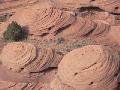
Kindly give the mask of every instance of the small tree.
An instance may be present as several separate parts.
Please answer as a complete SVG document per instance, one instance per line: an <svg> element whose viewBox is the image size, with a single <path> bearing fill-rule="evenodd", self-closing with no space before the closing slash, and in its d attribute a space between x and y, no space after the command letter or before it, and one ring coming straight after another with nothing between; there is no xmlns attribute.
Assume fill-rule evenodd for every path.
<svg viewBox="0 0 120 90"><path fill-rule="evenodd" d="M18 25L16 21L12 21L12 23L8 25L7 29L4 33L3 35L6 40L14 41L18 41L24 38L25 33L24 32L22 29L23 28L19 25Z"/></svg>

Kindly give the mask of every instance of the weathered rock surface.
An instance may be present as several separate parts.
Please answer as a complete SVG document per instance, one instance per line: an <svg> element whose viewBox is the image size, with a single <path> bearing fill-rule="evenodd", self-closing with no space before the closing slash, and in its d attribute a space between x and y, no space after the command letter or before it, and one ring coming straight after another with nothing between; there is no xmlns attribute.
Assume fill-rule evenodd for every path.
<svg viewBox="0 0 120 90"><path fill-rule="evenodd" d="M104 36L109 32L110 28L110 27L109 23L106 22L102 20L96 20L92 21L92 20L80 17L77 17L76 20L72 25L60 32L60 36L64 37L66 39L70 39L68 40L75 38L90 37L95 37Z"/></svg>
<svg viewBox="0 0 120 90"><path fill-rule="evenodd" d="M54 50L50 49L44 49L36 48L33 44L22 42L11 42L13 43L9 43L5 46L4 47L1 54L0 61L1 59L0 70L0 89L3 90L21 90L24 88L27 90L42 90L43 89L48 90L46 89L50 90L47 84L50 83L50 82L56 73L56 69L58 65L62 58L62 55L55 52ZM45 86L43 85L46 84Z"/></svg>
<svg viewBox="0 0 120 90"><path fill-rule="evenodd" d="M62 58L62 56L56 53L51 49L38 49L33 45L29 43L17 42L12 42L14 43L10 43L5 46L2 51L1 57L1 61L3 65L4 66L11 70L15 72L39 72L46 69L50 67L57 67L57 66Z"/></svg>
<svg viewBox="0 0 120 90"><path fill-rule="evenodd" d="M92 2L93 6L96 6L108 12L116 13L120 13L120 0L96 0Z"/></svg>
<svg viewBox="0 0 120 90"><path fill-rule="evenodd" d="M80 16L86 19L93 20L100 20L107 23L107 24L114 25L115 25L116 20L115 22L115 16L107 12L99 11L95 11L91 9L93 11L87 11L87 8L85 12L84 11L80 13Z"/></svg>
<svg viewBox="0 0 120 90"><path fill-rule="evenodd" d="M54 4L56 7L63 8L70 10L75 10L83 6L90 6L90 0L51 0Z"/></svg>
<svg viewBox="0 0 120 90"><path fill-rule="evenodd" d="M118 0L51 0L56 6L64 9L65 8L69 10L76 10L81 8L82 7L97 7L104 10L105 11L112 13L120 13L120 6L119 8L120 4L120 1Z"/></svg>
<svg viewBox="0 0 120 90"><path fill-rule="evenodd" d="M80 90L115 90L118 84L117 84L119 81L119 74L120 62L118 53L112 49L106 46L94 45L89 45L91 46L86 46L82 48L74 50L66 55L63 59L59 65L58 70L58 75L61 80L61 82L75 88L75 89Z"/></svg>
<svg viewBox="0 0 120 90"><path fill-rule="evenodd" d="M118 86L120 83L120 69L120 39L119 41L120 35L120 20L119 16L120 12L120 0L0 0L0 36L1 40L0 55L0 90L119 90ZM10 43L2 39L3 33L7 28L7 27L12 21L16 21L18 24L22 26L23 30L28 31L28 38L23 42L14 42ZM69 53L63 57L63 55L56 52L63 52ZM95 40L98 45L89 45L94 43L90 40ZM85 39L85 41L81 42L82 39ZM108 45L110 46L103 46L103 44ZM51 49L54 48L55 50Z"/></svg>
<svg viewBox="0 0 120 90"><path fill-rule="evenodd" d="M16 8L23 7L31 5L35 3L38 3L40 1L38 0L23 0L25 1L21 0L0 0L0 12L2 12L8 10L15 9Z"/></svg>
<svg viewBox="0 0 120 90"><path fill-rule="evenodd" d="M54 79L52 80L50 84L50 88L53 90L75 90L75 89L67 85L62 83L57 75L56 75Z"/></svg>
<svg viewBox="0 0 120 90"><path fill-rule="evenodd" d="M18 12L8 20L8 24L12 22L10 21L17 21L22 27L23 25L23 28L27 29L29 34L32 35L36 35L43 36L47 34L51 33L55 34L57 31L58 30L61 28L63 28L71 24L75 21L75 19L74 15L71 14L61 10L54 7L53 7L51 3L41 3L43 4L32 6L34 7L25 8L23 11L23 9L18 11ZM6 24L5 26L7 26ZM47 7L44 7L45 6Z"/></svg>

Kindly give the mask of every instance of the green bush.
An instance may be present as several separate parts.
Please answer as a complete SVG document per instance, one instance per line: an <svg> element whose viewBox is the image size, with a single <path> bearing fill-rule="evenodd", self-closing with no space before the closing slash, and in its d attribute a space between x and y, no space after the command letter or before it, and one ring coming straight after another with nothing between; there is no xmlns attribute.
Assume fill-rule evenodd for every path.
<svg viewBox="0 0 120 90"><path fill-rule="evenodd" d="M12 21L12 23L8 25L7 29L4 33L3 35L6 40L14 41L18 41L24 38L25 33L24 32L22 29L23 28L19 25L18 25L16 21Z"/></svg>

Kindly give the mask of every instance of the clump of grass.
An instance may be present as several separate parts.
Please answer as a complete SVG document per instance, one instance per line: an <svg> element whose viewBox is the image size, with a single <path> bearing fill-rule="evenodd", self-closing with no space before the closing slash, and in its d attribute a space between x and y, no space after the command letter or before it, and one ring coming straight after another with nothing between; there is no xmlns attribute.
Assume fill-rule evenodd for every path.
<svg viewBox="0 0 120 90"><path fill-rule="evenodd" d="M59 38L61 39L56 38L52 40L47 40L43 42L44 41L39 42L41 41L37 41L40 43L35 44L39 47L44 48L52 48L57 52L59 52L63 54L66 54L71 51L75 49L80 48L84 46L90 45L94 45L97 43L95 41L89 38L87 39L77 40L65 41L64 38Z"/></svg>
<svg viewBox="0 0 120 90"><path fill-rule="evenodd" d="M60 48L56 49L56 51L61 52L64 54L65 54L75 49L80 48L84 46L91 45L95 45L97 43L93 40L89 39L82 39L84 40L79 40L78 42L78 40L74 42L70 42L64 45L63 48Z"/></svg>

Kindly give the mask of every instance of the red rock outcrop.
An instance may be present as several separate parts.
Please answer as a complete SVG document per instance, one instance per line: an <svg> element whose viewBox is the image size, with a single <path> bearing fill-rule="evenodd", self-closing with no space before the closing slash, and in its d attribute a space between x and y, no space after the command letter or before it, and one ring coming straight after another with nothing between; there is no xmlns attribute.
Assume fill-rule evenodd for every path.
<svg viewBox="0 0 120 90"><path fill-rule="evenodd" d="M61 30L60 36L64 37L66 39L74 39L72 38L76 39L75 38L90 37L94 37L105 36L108 32L110 30L110 26L107 22L100 20L95 20L93 21L85 18L77 17L75 22L70 26L62 31Z"/></svg>
<svg viewBox="0 0 120 90"><path fill-rule="evenodd" d="M61 28L63 28L71 24L75 21L75 17L71 14L63 11L54 7L48 2L49 3L43 3L39 5L36 5L32 7L26 8L24 10L22 9L23 10L18 10L18 12L16 12L16 14L9 19L7 23L8 23L8 24L12 22L10 21L16 21L22 26L28 29L29 33L29 34L34 35L40 35L40 36L51 33L55 34L57 31L58 30ZM45 6L47 7L44 7Z"/></svg>
<svg viewBox="0 0 120 90"><path fill-rule="evenodd" d="M120 1L118 0L94 0L92 3L93 6L96 6L108 12L116 13L120 13Z"/></svg>
<svg viewBox="0 0 120 90"><path fill-rule="evenodd" d="M52 80L50 84L50 88L53 90L77 90L75 89L74 88L62 83L57 74L53 80Z"/></svg>
<svg viewBox="0 0 120 90"><path fill-rule="evenodd" d="M48 84L52 78L53 78L56 73L56 69L55 69L58 65L62 58L62 55L55 52L54 50L50 49L46 49L36 48L33 44L22 42L11 42L13 43L9 43L5 46L4 47L0 56L1 63L0 66L0 89L4 89L6 90L8 87L8 90L21 90L24 88L26 88L26 90L32 90L30 89L37 90L42 90L42 88L46 90L50 90L48 86L45 85L45 86L42 84Z"/></svg>
<svg viewBox="0 0 120 90"><path fill-rule="evenodd" d="M65 37L63 38L69 38L67 39L74 38L78 38L85 35L89 32L95 28L95 23L90 20L84 19L80 17L77 17L75 22L70 26L64 30L62 31L61 36Z"/></svg>
<svg viewBox="0 0 120 90"><path fill-rule="evenodd" d="M11 70L15 72L22 72L26 73L31 72L39 72L46 69L50 67L57 67L57 66L60 61L62 57L62 56L56 53L51 49L38 49L33 45L29 43L17 42L13 42L15 43L10 43L5 46L2 51L1 56L1 61L3 65L4 66Z"/></svg>
<svg viewBox="0 0 120 90"><path fill-rule="evenodd" d="M111 25L114 25L115 23L115 16L107 12L99 11L94 11L94 10L90 12L88 11L82 12L81 11L80 16L86 19L93 20L100 20L105 22Z"/></svg>
<svg viewBox="0 0 120 90"><path fill-rule="evenodd" d="M39 1L40 0L0 0L0 12L6 11L7 10L16 9L16 8L28 6L35 3Z"/></svg>
<svg viewBox="0 0 120 90"><path fill-rule="evenodd" d="M92 7L90 6L95 7L99 7L99 8L104 10L108 12L116 13L120 13L120 6L119 8L120 4L120 1L118 0L51 0L56 6L61 8L64 9L64 8L70 10L74 10L78 9L82 7L90 7L88 6Z"/></svg>
<svg viewBox="0 0 120 90"><path fill-rule="evenodd" d="M78 49L72 51L66 55L64 57L60 63L58 67L58 75L62 83L66 84L78 90L117 90L116 88L118 84L117 84L119 81L119 75L120 61L119 57L118 52L114 51L114 50L107 46L95 45L91 45Z"/></svg>
<svg viewBox="0 0 120 90"><path fill-rule="evenodd" d="M54 4L55 6L63 9L71 10L75 10L83 6L90 6L90 4L91 0L51 0Z"/></svg>

